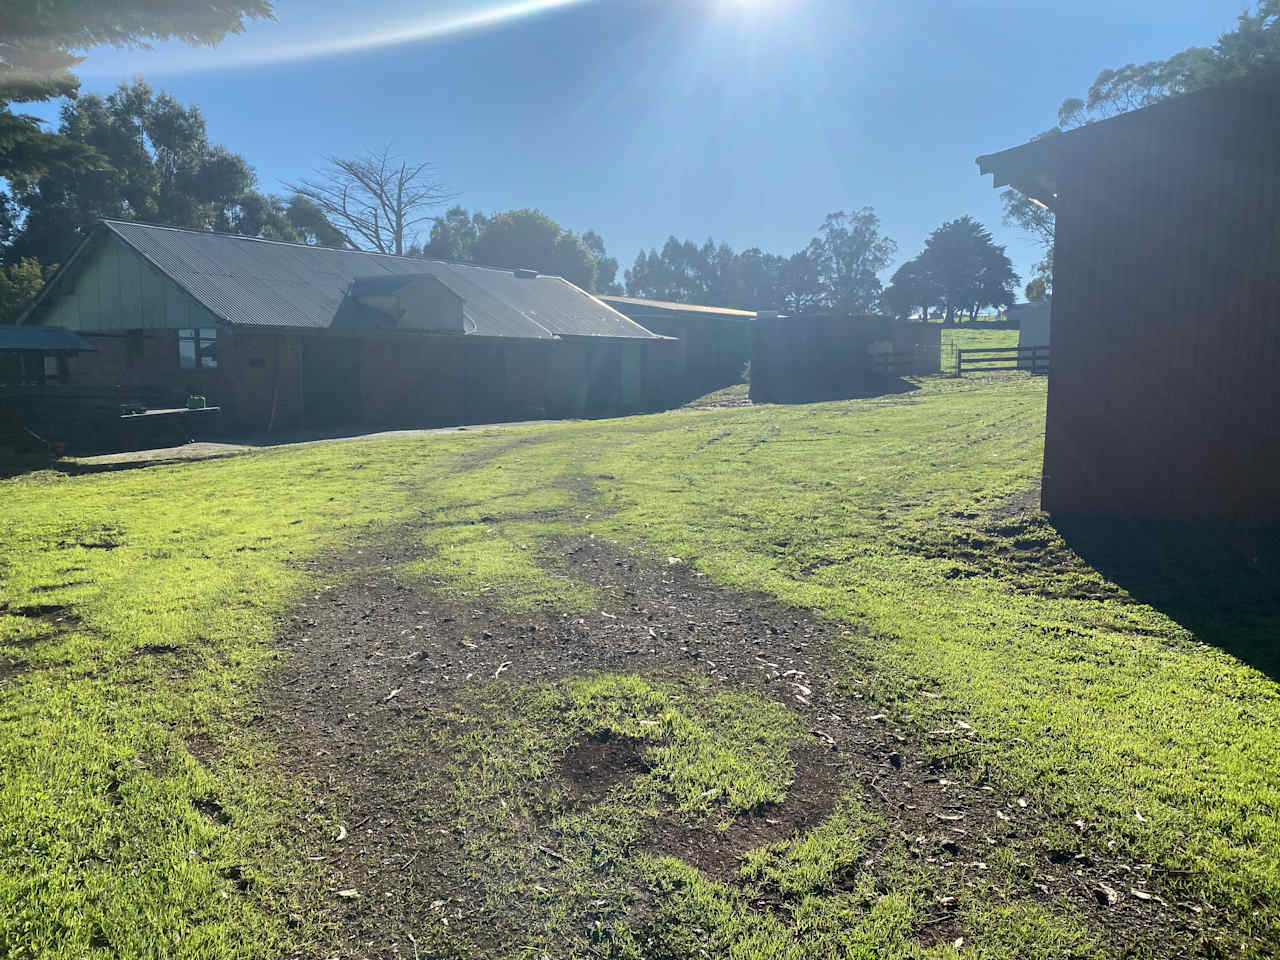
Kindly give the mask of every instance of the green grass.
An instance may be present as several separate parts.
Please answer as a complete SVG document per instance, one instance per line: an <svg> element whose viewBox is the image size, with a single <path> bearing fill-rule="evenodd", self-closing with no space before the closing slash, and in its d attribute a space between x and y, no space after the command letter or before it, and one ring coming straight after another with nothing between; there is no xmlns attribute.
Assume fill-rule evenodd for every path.
<svg viewBox="0 0 1280 960"><path fill-rule="evenodd" d="M942 343L944 352L957 349L991 349L1018 346L1019 331L1015 329L995 329L987 330L981 329L949 327L942 330Z"/></svg>
<svg viewBox="0 0 1280 960"><path fill-rule="evenodd" d="M507 598L512 605L581 608L592 594L548 562L548 536L589 531L656 558L676 555L725 586L761 591L845 623L850 669L878 706L924 731L965 719L988 746L982 759L1001 788L1024 794L1075 844L1127 861L1199 905L1223 952L1265 957L1280 937L1280 688L1256 664L1280 632L1273 606L1236 619L1216 605L1212 566L1204 594L1125 596L1042 519L1000 520L1006 505L1037 482L1045 381L1006 376L985 381L927 381L917 393L833 404L689 412L487 434L321 445L210 462L72 478L45 473L0 484L0 655L26 667L0 682L0 956L260 957L323 941L325 930L286 826L300 789L272 772L272 746L247 727L255 684L272 661L274 619L317 580L298 561L405 524L422 545L423 558L404 571L439 590ZM925 956L910 931L932 896L877 820L851 801L807 837L748 857L741 884L725 885L678 862L635 849L636 813L671 809L705 830L783 788L791 721L764 703L697 698L685 677L589 677L478 704L467 736L495 735L512 749L475 789L511 803L530 803L555 756L592 725L653 742L654 772L591 810L564 815L557 828L569 875L538 902L547 945L593 916L597 941L618 956ZM1089 956L1099 947L1073 920L991 890L965 904L966 957ZM495 876L530 865L497 828L479 832ZM625 912L632 889L660 891L662 909L640 919ZM467 755L467 740L427 728L422 738ZM63 623L20 614L35 604L67 606ZM786 915L754 907L752 892L788 898ZM841 859L864 848L881 859L874 875Z"/></svg>

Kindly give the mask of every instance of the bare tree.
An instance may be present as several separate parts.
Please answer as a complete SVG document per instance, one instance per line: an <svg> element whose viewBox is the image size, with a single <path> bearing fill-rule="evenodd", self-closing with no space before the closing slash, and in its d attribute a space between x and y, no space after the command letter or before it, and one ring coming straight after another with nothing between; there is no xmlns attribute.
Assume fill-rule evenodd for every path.
<svg viewBox="0 0 1280 960"><path fill-rule="evenodd" d="M328 156L326 167L317 173L317 178L289 185L289 189L317 204L352 247L402 256L417 237L416 227L434 218L430 211L454 197L436 178L433 165L427 162L411 163L394 155L389 147L377 152L369 152L351 159Z"/></svg>

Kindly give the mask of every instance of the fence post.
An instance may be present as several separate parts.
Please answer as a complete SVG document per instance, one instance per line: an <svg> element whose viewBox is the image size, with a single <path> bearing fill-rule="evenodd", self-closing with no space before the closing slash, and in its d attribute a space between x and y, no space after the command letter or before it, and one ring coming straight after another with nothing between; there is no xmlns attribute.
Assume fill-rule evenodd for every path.
<svg viewBox="0 0 1280 960"><path fill-rule="evenodd" d="M957 348L956 353L956 362L955 377L959 378L961 375L961 361L963 353L963 350Z"/></svg>

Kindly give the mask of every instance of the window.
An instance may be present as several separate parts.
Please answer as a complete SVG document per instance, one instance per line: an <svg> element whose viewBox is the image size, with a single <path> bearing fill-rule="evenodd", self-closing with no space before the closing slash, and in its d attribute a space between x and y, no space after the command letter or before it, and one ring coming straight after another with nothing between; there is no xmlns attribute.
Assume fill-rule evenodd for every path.
<svg viewBox="0 0 1280 960"><path fill-rule="evenodd" d="M179 329L179 355L181 369L217 368L217 346L216 342L217 332L216 328Z"/></svg>

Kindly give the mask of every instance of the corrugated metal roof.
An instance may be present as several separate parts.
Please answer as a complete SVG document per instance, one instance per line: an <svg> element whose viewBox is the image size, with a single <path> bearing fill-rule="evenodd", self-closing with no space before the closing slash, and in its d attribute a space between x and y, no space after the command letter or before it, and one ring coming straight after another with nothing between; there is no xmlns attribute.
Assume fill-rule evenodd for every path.
<svg viewBox="0 0 1280 960"><path fill-rule="evenodd" d="M0 324L0 351L77 352L97 350L93 346L72 331L59 327Z"/></svg>
<svg viewBox="0 0 1280 960"><path fill-rule="evenodd" d="M561 335L656 339L656 335L579 288L558 277L520 278L508 270L335 249L106 219L103 226L141 254L224 321L237 325L329 328L357 278L366 290L380 276L431 274L464 300L464 319L468 334L546 339Z"/></svg>

